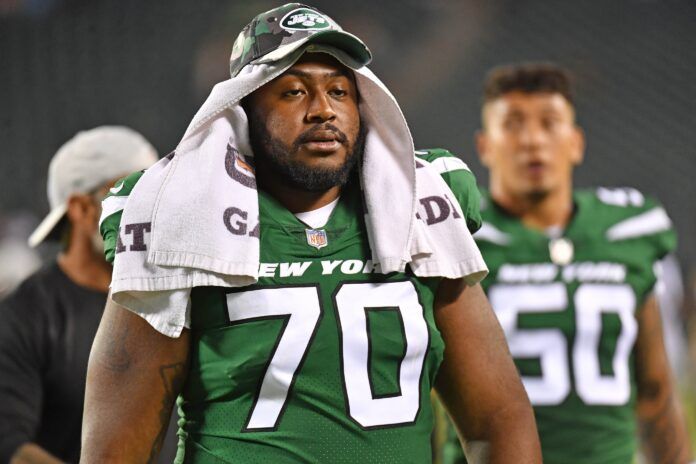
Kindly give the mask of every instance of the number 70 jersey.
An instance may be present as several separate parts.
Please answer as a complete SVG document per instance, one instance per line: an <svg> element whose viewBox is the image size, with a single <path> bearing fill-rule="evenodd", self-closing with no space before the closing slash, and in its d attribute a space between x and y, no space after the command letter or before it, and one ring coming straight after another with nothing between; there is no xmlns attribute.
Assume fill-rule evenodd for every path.
<svg viewBox="0 0 696 464"><path fill-rule="evenodd" d="M260 236L260 276L256 285L242 288L196 287L191 290L190 327L191 343L189 375L178 402L180 444L176 462L196 463L221 462L250 463L429 463L432 458L430 439L433 421L429 394L445 348L434 321L433 300L439 278L417 278L409 272L384 275L374 270L366 231L361 193L356 178L347 185L325 228L311 229L264 192L259 191L259 221L240 210L225 219L229 228ZM479 197L474 178L466 165L444 150L429 150L417 153L422 162L431 163L446 180L459 186L452 196L420 212L423 218L454 216L454 202L458 202L471 232L480 226ZM100 228L104 237L106 259L111 262L123 250L142 252L143 230L119 233L122 208L142 173L136 173L123 180L104 201Z"/></svg>
<svg viewBox="0 0 696 464"><path fill-rule="evenodd" d="M407 274L380 274L373 271L361 207L361 197L356 188L349 188L342 196L325 228L312 231L265 193L259 191L261 255L260 279L256 285L242 288L197 287L192 290L190 372L180 400L180 431L185 445L177 458L190 462L294 463L298 462L355 463L425 463L431 460L430 434L432 427L430 388L445 349L433 317L433 298L438 279L420 279Z"/></svg>
<svg viewBox="0 0 696 464"><path fill-rule="evenodd" d="M637 314L655 284L654 263L675 247L675 236L666 213L659 205L632 189L600 189L593 191L578 191L574 193L575 213L563 236L553 239L540 232L526 228L516 219L495 205L488 194L484 194L483 225L480 231L474 236L491 272L482 284L505 332L510 349L534 408L545 462L552 463L631 463L636 449L636 423L635 414L636 388L633 350L638 332Z"/></svg>

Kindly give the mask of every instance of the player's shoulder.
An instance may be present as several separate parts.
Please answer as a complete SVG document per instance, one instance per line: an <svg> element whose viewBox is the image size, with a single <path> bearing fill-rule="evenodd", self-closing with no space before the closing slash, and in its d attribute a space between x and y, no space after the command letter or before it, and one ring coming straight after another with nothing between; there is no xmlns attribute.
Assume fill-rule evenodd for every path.
<svg viewBox="0 0 696 464"><path fill-rule="evenodd" d="M471 173L471 171L466 163L450 151L442 148L428 148L424 149L419 149L414 152L417 159L430 165L441 174L456 171L463 171Z"/></svg>
<svg viewBox="0 0 696 464"><path fill-rule="evenodd" d="M583 212L582 216L593 223L594 228L604 229L606 238L611 241L642 237L672 231L672 223L665 209L657 199L631 187L597 187L589 189L579 189L574 192L574 197L578 208Z"/></svg>
<svg viewBox="0 0 696 464"><path fill-rule="evenodd" d="M127 176L118 180L115 184L109 191L106 198L114 196L121 197L130 195L133 189L142 176L146 170L139 170L141 171L134 172Z"/></svg>
<svg viewBox="0 0 696 464"><path fill-rule="evenodd" d="M465 162L448 150L441 148L430 148L415 151L417 162L428 165L441 176L452 192L464 213L469 230L472 234L481 227L481 220L479 208L480 198L476 178Z"/></svg>
<svg viewBox="0 0 696 464"><path fill-rule="evenodd" d="M100 225L107 218L122 211L125 205L126 200L133 190L135 186L145 172L146 171L142 170L133 173L123 178L119 179L109 191L102 201L102 213L100 221Z"/></svg>
<svg viewBox="0 0 696 464"><path fill-rule="evenodd" d="M122 214L129 196L145 171L141 170L133 173L117 181L102 201L102 213L99 222L99 229L104 241L104 246L105 256L108 262L113 263L118 240L119 227Z"/></svg>

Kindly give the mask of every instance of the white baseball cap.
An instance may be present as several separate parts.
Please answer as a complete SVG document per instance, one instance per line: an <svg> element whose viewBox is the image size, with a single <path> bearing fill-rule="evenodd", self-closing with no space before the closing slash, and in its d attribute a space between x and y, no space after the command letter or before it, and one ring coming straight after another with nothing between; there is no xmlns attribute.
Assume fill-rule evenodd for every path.
<svg viewBox="0 0 696 464"><path fill-rule="evenodd" d="M51 211L31 235L28 240L30 246L35 247L49 237L66 213L68 200L71 195L89 193L94 191L107 182L149 167L158 160L157 152L151 144L138 132L123 126L102 126L89 130L80 132L61 146L50 162L47 185L48 198Z"/></svg>

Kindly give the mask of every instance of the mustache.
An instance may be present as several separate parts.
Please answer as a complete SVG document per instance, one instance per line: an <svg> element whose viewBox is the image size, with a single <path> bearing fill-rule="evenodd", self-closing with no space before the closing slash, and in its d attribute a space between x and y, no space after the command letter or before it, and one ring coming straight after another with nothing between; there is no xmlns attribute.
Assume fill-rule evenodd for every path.
<svg viewBox="0 0 696 464"><path fill-rule="evenodd" d="M347 143L347 136L340 129L333 125L329 123L325 123L316 126L304 132L298 136L293 145L296 149L302 144L313 140L316 133L322 131L330 131L334 133L337 141L344 145Z"/></svg>

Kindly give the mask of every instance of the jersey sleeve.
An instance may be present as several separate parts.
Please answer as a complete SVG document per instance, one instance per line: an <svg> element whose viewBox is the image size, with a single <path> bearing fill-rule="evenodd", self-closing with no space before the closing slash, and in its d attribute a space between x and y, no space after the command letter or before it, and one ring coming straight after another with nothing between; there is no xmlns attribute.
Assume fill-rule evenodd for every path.
<svg viewBox="0 0 696 464"><path fill-rule="evenodd" d="M654 198L644 195L634 188L611 188L599 187L596 192L597 198L603 203L608 206L606 214L611 216L608 221L611 225L607 228L606 237L609 242L639 241L649 247L651 261L656 262L675 250L677 245L677 237L672 222L663 205Z"/></svg>
<svg viewBox="0 0 696 464"><path fill-rule="evenodd" d="M656 252L655 260L662 260L668 255L675 252L678 244L677 234L666 210L657 200L651 199L647 199L660 211L660 215L663 216L665 224L670 224L665 226L664 230L658 232L654 235L653 240Z"/></svg>
<svg viewBox="0 0 696 464"><path fill-rule="evenodd" d="M647 196L632 188L605 188L601 187L596 190L596 196L605 206L596 212L605 216L602 220L608 224L605 235L608 244L614 251L623 250L625 261L642 270L641 274L642 278L639 293L642 300L653 290L658 278L656 273L657 263L675 250L677 245L677 236L670 218L661 203L655 199Z"/></svg>
<svg viewBox="0 0 696 464"><path fill-rule="evenodd" d="M478 189L475 176L464 162L449 151L444 149L423 149L415 152L417 158L430 164L437 170L448 185L459 203L465 215L468 229L472 234L480 229L482 221L480 211L481 196Z"/></svg>
<svg viewBox="0 0 696 464"><path fill-rule="evenodd" d="M144 171L138 171L116 182L115 186L112 188L102 202L102 213L100 218L99 229L104 241L104 251L106 260L112 264L118 247L124 246L120 242L119 230L121 217L128 197L136 184L141 177Z"/></svg>

